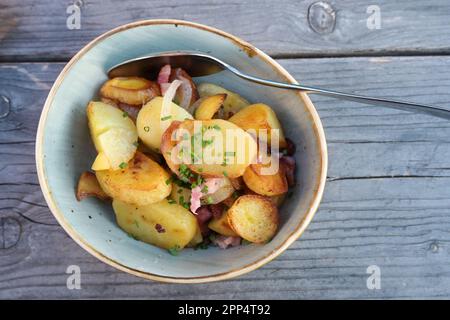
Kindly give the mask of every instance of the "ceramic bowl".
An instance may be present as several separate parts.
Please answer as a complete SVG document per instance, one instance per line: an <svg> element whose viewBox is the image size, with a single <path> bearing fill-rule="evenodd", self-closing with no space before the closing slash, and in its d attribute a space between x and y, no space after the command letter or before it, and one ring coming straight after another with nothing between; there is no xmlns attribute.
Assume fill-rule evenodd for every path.
<svg viewBox="0 0 450 320"><path fill-rule="evenodd" d="M172 256L166 251L131 238L116 225L111 205L92 198L78 202L75 198L75 187L80 173L90 168L96 153L90 139L85 110L87 103L95 98L100 87L107 78L106 71L112 66L125 60L156 52L175 50L194 50L209 53L252 75L287 82L296 83L293 77L269 56L243 40L219 30L191 22L172 20L148 20L128 24L109 31L92 41L73 57L56 80L45 103L38 127L36 146L36 158L39 181L48 206L65 231L82 247L100 260L128 273L150 279L168 282L193 283L222 280L238 276L258 268L279 255L300 236L310 222L318 207L324 188L327 166L327 153L325 137L319 116L307 95L296 92L260 86L239 79L227 72L196 79L196 82L209 81L239 93L250 101L266 103L274 108L288 136L297 144L297 185L280 210L280 228L272 241L264 245L249 245L223 250L213 247L206 250L184 250L177 256Z"/></svg>

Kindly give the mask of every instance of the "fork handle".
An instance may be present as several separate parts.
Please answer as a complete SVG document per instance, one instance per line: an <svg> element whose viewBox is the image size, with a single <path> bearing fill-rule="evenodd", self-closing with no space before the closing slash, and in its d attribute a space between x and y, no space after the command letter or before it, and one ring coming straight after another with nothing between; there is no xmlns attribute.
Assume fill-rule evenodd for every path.
<svg viewBox="0 0 450 320"><path fill-rule="evenodd" d="M324 89L306 86L295 84L291 84L258 78L243 73L232 67L234 73L240 77L247 80L264 85L286 89L298 90L307 93L315 93L335 98L371 105L394 108L397 109L427 114L446 119L450 119L450 111L440 107L433 106L413 103L395 100L378 98L358 95L346 93Z"/></svg>

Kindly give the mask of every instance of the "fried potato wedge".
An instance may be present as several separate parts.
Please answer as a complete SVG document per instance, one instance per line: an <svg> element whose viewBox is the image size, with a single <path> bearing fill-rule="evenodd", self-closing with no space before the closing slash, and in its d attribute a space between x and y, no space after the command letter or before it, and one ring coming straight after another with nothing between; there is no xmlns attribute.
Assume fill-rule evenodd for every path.
<svg viewBox="0 0 450 320"><path fill-rule="evenodd" d="M278 210L274 204L270 200L265 197L257 195L244 195L237 199L227 213L228 222L230 226L239 236L248 241L255 243L265 243L271 240L277 231L279 222L278 214Z"/></svg>
<svg viewBox="0 0 450 320"><path fill-rule="evenodd" d="M216 114L223 104L225 100L227 95L225 94L219 94L207 97L203 100L195 111L195 119L200 120L209 120L213 118L215 114Z"/></svg>
<svg viewBox="0 0 450 320"><path fill-rule="evenodd" d="M212 230L222 235L227 236L232 236L234 237L239 235L230 227L228 220L227 212L224 212L220 218L214 218L209 222L208 227Z"/></svg>
<svg viewBox="0 0 450 320"><path fill-rule="evenodd" d="M250 104L249 102L239 95L233 92L214 84L210 83L201 83L198 87L198 91L201 98L215 95L220 94L226 94L226 98L223 103L224 111L224 119L226 120L239 111Z"/></svg>
<svg viewBox="0 0 450 320"><path fill-rule="evenodd" d="M139 77L116 77L105 82L100 91L101 96L124 104L141 106L156 97L161 95L159 87L155 82Z"/></svg>
<svg viewBox="0 0 450 320"><path fill-rule="evenodd" d="M135 157L127 163L122 170L111 171L107 170L96 171L96 176L101 187L107 195L113 198L133 205L142 206L158 202L167 197L171 192L171 184L167 182L170 176L160 165L140 152L136 152Z"/></svg>
<svg viewBox="0 0 450 320"><path fill-rule="evenodd" d="M167 116L161 117L163 98L161 97L156 97L145 105L143 106L138 115L136 121L137 131L139 137L145 145L154 150L160 152L162 135L168 126L174 121L182 121L186 119L193 119L192 115L182 108L174 103L171 104L170 111Z"/></svg>
<svg viewBox="0 0 450 320"><path fill-rule="evenodd" d="M78 201L80 201L88 197L96 197L102 200L106 200L110 198L101 188L94 173L86 171L81 174L78 183L76 193L76 197Z"/></svg>
<svg viewBox="0 0 450 320"><path fill-rule="evenodd" d="M230 118L229 121L247 131L251 129L256 130L259 139L263 141L271 142L272 130L278 130L279 144L279 148L285 148L287 145L281 125L274 111L268 106L259 102L258 104L249 105L241 110ZM266 130L266 137L262 137L259 130Z"/></svg>
<svg viewBox="0 0 450 320"><path fill-rule="evenodd" d="M126 232L136 239L165 249L180 250L192 241L196 234L198 229L196 218L186 209L165 199L159 202L143 206L137 206L126 203L114 198L113 207L118 225Z"/></svg>
<svg viewBox="0 0 450 320"><path fill-rule="evenodd" d="M244 182L249 189L258 194L266 196L275 196L283 194L288 191L288 185L285 173L282 166L279 166L277 170L272 170L276 172L272 174L264 174L263 168L270 168L270 163L265 165L263 164L251 164L245 171L243 177Z"/></svg>
<svg viewBox="0 0 450 320"><path fill-rule="evenodd" d="M133 121L120 110L113 106L102 102L90 102L87 107L87 112L88 122L92 139L96 148L99 153L98 159L96 159L92 169L97 170L108 170L106 169L119 170L121 163L126 163L133 157L137 147L137 131Z"/></svg>

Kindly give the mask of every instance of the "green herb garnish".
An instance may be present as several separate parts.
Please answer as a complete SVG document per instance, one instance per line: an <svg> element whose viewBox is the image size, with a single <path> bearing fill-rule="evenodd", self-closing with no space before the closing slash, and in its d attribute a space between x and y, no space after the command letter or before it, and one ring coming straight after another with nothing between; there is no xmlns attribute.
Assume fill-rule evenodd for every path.
<svg viewBox="0 0 450 320"><path fill-rule="evenodd" d="M213 200L211 196L208 196L206 200L207 202L207 204L212 204L213 202Z"/></svg>
<svg viewBox="0 0 450 320"><path fill-rule="evenodd" d="M136 147L140 146L139 145L138 141L137 141L132 144Z"/></svg>
<svg viewBox="0 0 450 320"><path fill-rule="evenodd" d="M170 115L168 116L163 117L162 116L161 121L164 121L172 118L172 116Z"/></svg>
<svg viewBox="0 0 450 320"><path fill-rule="evenodd" d="M123 117L125 118L129 116L129 115L125 110L122 114Z"/></svg>
<svg viewBox="0 0 450 320"><path fill-rule="evenodd" d="M119 168L124 169L127 167L127 163L126 162L122 162L119 166Z"/></svg>
<svg viewBox="0 0 450 320"><path fill-rule="evenodd" d="M180 246L176 245L173 247L168 249L168 252L173 256L177 256L179 253L181 249Z"/></svg>
<svg viewBox="0 0 450 320"><path fill-rule="evenodd" d="M171 204L176 204L176 201L172 199L168 199L168 203Z"/></svg>

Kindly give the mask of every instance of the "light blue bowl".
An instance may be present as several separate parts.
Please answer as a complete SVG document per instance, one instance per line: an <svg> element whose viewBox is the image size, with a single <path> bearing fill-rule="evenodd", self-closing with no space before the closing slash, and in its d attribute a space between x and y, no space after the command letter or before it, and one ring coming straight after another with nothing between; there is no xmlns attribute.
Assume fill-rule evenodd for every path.
<svg viewBox="0 0 450 320"><path fill-rule="evenodd" d="M265 78L295 83L294 79L279 65L265 54L251 45L235 37L213 28L189 22L173 20L148 20L121 26L95 39L74 56L58 77L50 92L43 109L38 128L36 146L36 158L39 181L48 206L58 221L71 237L85 249L99 259L119 269L141 277L162 281L190 283L222 280L240 275L260 267L281 253L300 236L311 220L319 204L323 191L326 177L327 157L326 143L322 126L315 109L306 94L260 86L239 79L226 72L194 80L212 82L237 92L252 102L261 102L273 106L287 134L297 145L297 179L299 186L295 188L280 210L280 228L274 239L266 245L250 245L224 250L213 248L198 250L187 249L175 257L156 247L132 239L116 225L111 205L91 198L78 202L75 198L75 187L80 173L90 168L96 153L91 142L87 125L85 108L88 102L95 98L100 87L107 79L106 70L122 61L155 52L174 50L195 50L211 54L250 74Z"/></svg>

